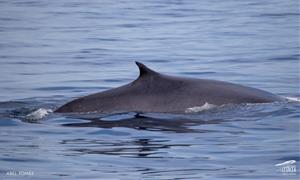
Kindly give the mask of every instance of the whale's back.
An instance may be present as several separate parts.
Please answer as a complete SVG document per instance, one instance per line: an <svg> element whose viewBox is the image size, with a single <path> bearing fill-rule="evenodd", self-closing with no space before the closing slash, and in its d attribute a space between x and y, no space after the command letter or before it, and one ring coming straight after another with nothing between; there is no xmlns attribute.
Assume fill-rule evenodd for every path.
<svg viewBox="0 0 300 180"><path fill-rule="evenodd" d="M169 76L158 73L137 62L137 64L140 70L140 76L134 81L126 85L116 88L98 93L79 98L64 105L56 110L56 112L87 112L96 111L106 113L125 111L150 112L184 112L188 108L205 105L203 104L207 103L215 105L247 103L267 103L281 100L281 98L269 92L258 89L221 81L179 77Z"/></svg>

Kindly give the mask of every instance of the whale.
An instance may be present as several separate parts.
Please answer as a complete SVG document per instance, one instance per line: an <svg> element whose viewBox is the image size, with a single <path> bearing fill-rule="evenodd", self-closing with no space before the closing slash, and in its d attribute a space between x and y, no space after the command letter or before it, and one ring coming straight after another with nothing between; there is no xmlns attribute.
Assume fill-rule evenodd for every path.
<svg viewBox="0 0 300 180"><path fill-rule="evenodd" d="M60 113L76 113L95 112L108 114L112 113L129 112L145 113L149 112L156 113L186 113L195 108L202 107L208 105L218 106L228 104L261 103L270 103L278 101L283 101L281 97L272 93L259 89L229 82L215 80L194 78L172 76L157 72L144 65L143 63L135 62L139 69L139 75L137 79L125 85L93 94L78 98L67 103L56 109L55 112Z"/></svg>

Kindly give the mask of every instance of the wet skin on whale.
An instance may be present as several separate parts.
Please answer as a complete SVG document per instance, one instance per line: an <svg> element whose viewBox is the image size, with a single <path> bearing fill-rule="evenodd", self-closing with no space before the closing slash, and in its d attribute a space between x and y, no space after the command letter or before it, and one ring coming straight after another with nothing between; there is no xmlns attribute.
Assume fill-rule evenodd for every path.
<svg viewBox="0 0 300 180"><path fill-rule="evenodd" d="M132 82L123 86L76 99L58 108L55 112L92 112L96 111L102 113L127 112L152 112L175 113L185 113L187 108L200 107L207 103L216 105L250 103L268 103L282 100L280 96L258 89L244 86L227 82L212 80L180 77L165 75L152 70L141 63L136 62L140 72L140 74L138 78Z"/></svg>

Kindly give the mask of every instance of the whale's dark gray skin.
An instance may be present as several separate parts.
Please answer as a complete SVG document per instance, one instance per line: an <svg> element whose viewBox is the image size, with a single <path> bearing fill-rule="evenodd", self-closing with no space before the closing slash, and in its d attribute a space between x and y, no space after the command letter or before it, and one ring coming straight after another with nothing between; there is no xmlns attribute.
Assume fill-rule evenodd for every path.
<svg viewBox="0 0 300 180"><path fill-rule="evenodd" d="M58 112L92 112L96 111L100 113L133 112L141 112L184 113L189 108L202 106L206 103L217 105L249 103L266 103L283 100L280 97L268 92L261 90L236 84L221 81L201 79L180 77L166 75L153 71L141 63L136 62L140 72L139 78L126 85L109 90L76 99L62 106L55 111Z"/></svg>

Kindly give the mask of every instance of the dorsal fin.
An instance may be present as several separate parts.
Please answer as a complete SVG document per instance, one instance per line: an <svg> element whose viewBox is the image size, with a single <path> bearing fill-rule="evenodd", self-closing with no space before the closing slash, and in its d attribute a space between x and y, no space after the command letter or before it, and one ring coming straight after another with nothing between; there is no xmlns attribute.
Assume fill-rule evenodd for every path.
<svg viewBox="0 0 300 180"><path fill-rule="evenodd" d="M153 70L152 70L143 64L137 61L135 62L138 67L140 72L140 76L139 77L145 76L148 75L146 76L153 75L157 75L158 73Z"/></svg>

